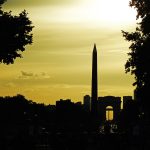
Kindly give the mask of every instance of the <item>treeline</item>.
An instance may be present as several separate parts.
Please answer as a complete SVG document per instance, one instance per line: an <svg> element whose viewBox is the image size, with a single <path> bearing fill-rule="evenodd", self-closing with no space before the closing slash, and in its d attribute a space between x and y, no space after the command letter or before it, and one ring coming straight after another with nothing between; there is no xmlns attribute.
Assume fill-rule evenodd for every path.
<svg viewBox="0 0 150 150"><path fill-rule="evenodd" d="M10 96L4 97L0 97L0 118L1 122L6 123L17 123L34 122L36 120L41 120L39 121L45 120L46 122L46 119L50 118L50 113L51 115L52 110L51 110L49 105L47 106L43 104L39 104L31 100L27 100L24 96L20 95L16 95L18 96L8 97Z"/></svg>
<svg viewBox="0 0 150 150"><path fill-rule="evenodd" d="M31 100L27 100L24 96L20 95L10 97L0 97L0 149L11 149L9 150L17 149L28 150L33 149L31 150L37 149L35 150L42 149L50 149L50 145L53 149L60 149L61 144L58 148L59 139L64 140L68 139L69 135L79 135L85 131L90 129L90 122L91 122L89 113L85 111L81 105L77 105L71 102L67 104L62 104L57 106L51 105L39 104ZM63 138L64 134L67 137Z"/></svg>
<svg viewBox="0 0 150 150"><path fill-rule="evenodd" d="M90 114L83 109L82 105L77 105L71 102L69 104L61 105L58 106L41 104L31 101L33 100L28 100L22 95L16 95L18 96L8 97L0 97L0 119L2 124L8 124L6 125L15 124L20 124L24 126L28 124L28 125L32 125L46 127L53 132L57 132L61 131L62 132L66 130L78 131L87 129L89 126Z"/></svg>

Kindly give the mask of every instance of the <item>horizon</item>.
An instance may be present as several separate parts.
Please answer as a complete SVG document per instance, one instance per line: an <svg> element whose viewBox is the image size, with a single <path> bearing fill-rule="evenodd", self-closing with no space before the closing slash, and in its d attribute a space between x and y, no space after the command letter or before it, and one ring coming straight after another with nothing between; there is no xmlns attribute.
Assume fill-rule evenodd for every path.
<svg viewBox="0 0 150 150"><path fill-rule="evenodd" d="M130 31L134 31L136 23L136 14L134 9L129 7L128 4L129 0L122 2L118 0L112 0L110 7L106 7L108 2L104 0L90 0L86 1L84 0L59 2L55 1L50 2L46 0L42 1L32 2L28 0L24 2L20 2L17 0L12 1L8 1L2 6L5 11L12 10L12 14L17 14L26 9L28 13L29 18L33 23L34 27L33 32L33 44L26 47L26 51L22 52L23 58L21 59L16 59L13 65L7 65L9 66L1 64L0 87L1 89L0 96L10 96L20 94L24 95L28 99L36 100L36 103L55 104L56 100L63 99L70 99L75 102L82 101L84 95L91 95L92 58L92 51L95 42L97 46L98 58L98 96L104 96L109 95L122 97L129 95L133 97L133 92L134 88L132 85L134 78L129 74L125 74L124 65L128 57L127 55L128 51L129 43L122 38L121 30ZM114 15L117 16L113 18Z"/></svg>

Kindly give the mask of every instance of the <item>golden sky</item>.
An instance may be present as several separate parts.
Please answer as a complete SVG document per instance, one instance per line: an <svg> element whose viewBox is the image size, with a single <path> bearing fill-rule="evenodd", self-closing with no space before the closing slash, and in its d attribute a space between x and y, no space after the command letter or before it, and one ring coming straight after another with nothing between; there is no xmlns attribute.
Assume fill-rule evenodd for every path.
<svg viewBox="0 0 150 150"><path fill-rule="evenodd" d="M136 12L128 6L129 0L52 0L9 0L3 5L3 9L7 11L12 10L12 14L17 14L23 10L27 10L30 19L35 27L33 30L33 44L26 47L26 51L23 54L23 59L18 58L13 65L0 65L0 96L22 94L26 96L27 98L37 102L49 104L55 104L56 100L69 98L75 101L82 101L84 94L91 94L91 66L93 45L96 43L98 52L98 92L99 96L113 95L114 96L133 95L133 77L129 74L125 74L124 65L128 57L127 55L128 51L129 43L124 40L121 33L121 30L130 31L134 31L136 19Z"/></svg>

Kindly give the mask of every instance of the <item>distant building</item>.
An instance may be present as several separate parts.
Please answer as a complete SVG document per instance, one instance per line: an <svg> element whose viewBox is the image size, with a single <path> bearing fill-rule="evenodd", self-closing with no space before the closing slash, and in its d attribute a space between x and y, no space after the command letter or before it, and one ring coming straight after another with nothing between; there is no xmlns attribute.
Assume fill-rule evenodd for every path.
<svg viewBox="0 0 150 150"><path fill-rule="evenodd" d="M80 102L76 102L75 105L78 106L82 106L82 103Z"/></svg>
<svg viewBox="0 0 150 150"><path fill-rule="evenodd" d="M140 94L138 90L136 88L134 91L134 98L133 99L139 102L140 102L140 100L138 95Z"/></svg>
<svg viewBox="0 0 150 150"><path fill-rule="evenodd" d="M133 101L132 96L123 96L123 109L127 108L130 102L131 103Z"/></svg>
<svg viewBox="0 0 150 150"><path fill-rule="evenodd" d="M88 95L85 95L83 98L83 106L86 111L90 111L91 99L92 98Z"/></svg>
<svg viewBox="0 0 150 150"><path fill-rule="evenodd" d="M48 107L50 111L55 111L56 110L56 106L54 105L50 105L49 103Z"/></svg>
<svg viewBox="0 0 150 150"><path fill-rule="evenodd" d="M106 113L108 106L111 106L112 109L110 110L113 111L113 121L117 121L121 110L121 97L107 96L103 96L105 97L98 97L98 114L100 122L100 123L104 123L106 120ZM109 109L108 112L110 109L109 107Z"/></svg>
<svg viewBox="0 0 150 150"><path fill-rule="evenodd" d="M67 100L61 99L57 101L56 102L56 107L59 107L61 105L71 104L72 103L70 99L65 99Z"/></svg>
<svg viewBox="0 0 150 150"><path fill-rule="evenodd" d="M70 110L74 104L73 101L72 103L70 99L66 99L66 100L61 99L58 101L56 101L56 110L60 110L64 111L62 110L67 111L65 110Z"/></svg>

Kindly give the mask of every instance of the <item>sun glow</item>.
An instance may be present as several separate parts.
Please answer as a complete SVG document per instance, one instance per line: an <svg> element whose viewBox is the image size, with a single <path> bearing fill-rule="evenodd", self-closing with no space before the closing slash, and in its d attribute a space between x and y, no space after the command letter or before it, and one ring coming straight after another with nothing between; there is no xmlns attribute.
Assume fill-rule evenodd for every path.
<svg viewBox="0 0 150 150"><path fill-rule="evenodd" d="M62 8L56 10L60 10L56 12L55 11L53 18L53 20L61 22L75 22L93 24L91 23L97 24L110 25L110 23L113 24L117 25L118 24L127 24L135 22L136 17L135 19L136 14L135 10L130 8L128 5L129 5L129 0L122 0L124 1L116 0L87 0L81 3L77 3L76 5L66 6Z"/></svg>
<svg viewBox="0 0 150 150"><path fill-rule="evenodd" d="M115 23L131 21L134 19L135 19L135 11L134 11L128 6L129 0L121 0L123 1L117 0L94 0L93 2L92 0L88 7L89 7L89 10L91 6L90 14L90 18L94 20L102 20L108 22L113 22L111 23L117 22Z"/></svg>

